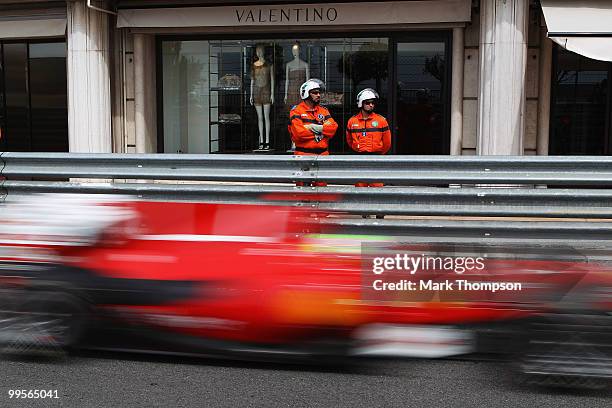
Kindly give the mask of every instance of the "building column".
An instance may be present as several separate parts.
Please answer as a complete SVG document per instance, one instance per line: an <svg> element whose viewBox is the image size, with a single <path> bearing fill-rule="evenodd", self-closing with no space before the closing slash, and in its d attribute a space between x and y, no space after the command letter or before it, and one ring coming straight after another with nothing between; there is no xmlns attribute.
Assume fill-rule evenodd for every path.
<svg viewBox="0 0 612 408"><path fill-rule="evenodd" d="M67 5L67 36L68 106L69 148L70 152L94 153L104 153L112 151L111 113L111 97L109 67L109 28L108 15L88 8L85 0L68 0Z"/></svg>
<svg viewBox="0 0 612 408"><path fill-rule="evenodd" d="M465 53L464 48L464 27L453 29L452 66L451 117L450 155L462 155L463 114L464 80L464 57Z"/></svg>
<svg viewBox="0 0 612 408"><path fill-rule="evenodd" d="M153 35L143 34L134 34L134 75L135 121L135 140L137 153L157 153L156 98L156 79L155 68L156 64L155 47L155 40Z"/></svg>
<svg viewBox="0 0 612 408"><path fill-rule="evenodd" d="M549 150L550 116L551 94L552 56L553 42L547 36L547 31L546 27L541 27L540 38L540 54L539 77L538 110L537 155L549 155Z"/></svg>
<svg viewBox="0 0 612 408"><path fill-rule="evenodd" d="M480 0L481 31L480 36L480 79L478 133L477 155L523 155L523 147L525 106L525 82L529 5L529 0Z"/></svg>

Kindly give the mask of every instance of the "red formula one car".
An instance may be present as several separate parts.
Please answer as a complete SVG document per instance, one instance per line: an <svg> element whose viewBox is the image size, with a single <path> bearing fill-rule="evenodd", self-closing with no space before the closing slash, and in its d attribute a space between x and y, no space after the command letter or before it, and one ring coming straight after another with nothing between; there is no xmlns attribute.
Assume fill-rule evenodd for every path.
<svg viewBox="0 0 612 408"><path fill-rule="evenodd" d="M88 346L275 358L301 358L368 355L439 357L480 350L522 351L524 371L536 376L604 379L612 376L610 342L611 278L606 262L591 262L601 258L606 249L575 255L521 245L510 246L415 243L403 238L340 235L338 231L322 230L322 212L288 206L239 205L146 201L117 197L68 195L41 195L4 203L0 220L0 347L7 351ZM401 254L459 259L469 256L486 256L486 268L456 274L440 264L415 270L411 276L398 269L383 275L372 273L373 260L381 254ZM461 278L475 283L521 283L525 290L493 292L489 289L463 290L448 284ZM388 283L410 280L430 282L413 290L376 291L384 279Z"/></svg>
<svg viewBox="0 0 612 408"><path fill-rule="evenodd" d="M56 344L63 347L90 341L94 331L98 340L102 329L113 332L111 338L117 338L119 329L127 329L143 346L159 348L171 347L183 351L281 355L338 354L349 344L351 330L362 322L354 301L359 297L358 277L359 265L355 258L312 252L303 238L317 223L310 212L283 206L231 205L132 201L106 197L45 196L6 205L1 227L3 304L4 316L2 331L8 345L27 342Z"/></svg>

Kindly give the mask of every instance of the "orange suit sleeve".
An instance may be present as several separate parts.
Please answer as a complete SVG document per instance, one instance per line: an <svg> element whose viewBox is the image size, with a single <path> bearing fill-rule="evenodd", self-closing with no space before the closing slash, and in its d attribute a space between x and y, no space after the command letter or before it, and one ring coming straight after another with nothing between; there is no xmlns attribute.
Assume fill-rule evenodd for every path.
<svg viewBox="0 0 612 408"><path fill-rule="evenodd" d="M353 138L350 132L350 130L352 127L352 118L350 118L347 123L346 129L345 134L346 132L346 138L347 144L353 151Z"/></svg>
<svg viewBox="0 0 612 408"><path fill-rule="evenodd" d="M292 112L291 117L290 126L290 132L292 141L298 145L302 143L307 141L314 140L314 133L310 130L305 127L303 121L299 115Z"/></svg>
<svg viewBox="0 0 612 408"><path fill-rule="evenodd" d="M330 139L334 136L338 128L338 126L337 122L333 119L329 113L328 111L324 119L323 126L323 130L322 135Z"/></svg>
<svg viewBox="0 0 612 408"><path fill-rule="evenodd" d="M384 124L387 129L387 130L383 132L382 139L382 154L385 154L390 150L392 141L391 138L391 134L389 125L386 119Z"/></svg>

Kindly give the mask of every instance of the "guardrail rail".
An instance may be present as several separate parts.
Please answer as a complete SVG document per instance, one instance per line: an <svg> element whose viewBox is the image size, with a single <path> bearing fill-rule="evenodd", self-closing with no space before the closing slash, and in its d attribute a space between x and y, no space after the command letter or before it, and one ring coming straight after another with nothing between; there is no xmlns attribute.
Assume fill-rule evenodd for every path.
<svg viewBox="0 0 612 408"><path fill-rule="evenodd" d="M214 202L219 203L279 203L337 211L347 216L329 217L323 222L346 231L406 235L428 235L549 239L585 238L607 241L612 228L612 157L500 156L302 156L123 154L26 153L0 152L0 199L7 200L14 196L44 192L106 194L127 194L146 199ZM354 188L353 183L358 182L385 182L384 188ZM328 187L295 187L297 182L327 181ZM385 214L384 220L360 218L364 214Z"/></svg>

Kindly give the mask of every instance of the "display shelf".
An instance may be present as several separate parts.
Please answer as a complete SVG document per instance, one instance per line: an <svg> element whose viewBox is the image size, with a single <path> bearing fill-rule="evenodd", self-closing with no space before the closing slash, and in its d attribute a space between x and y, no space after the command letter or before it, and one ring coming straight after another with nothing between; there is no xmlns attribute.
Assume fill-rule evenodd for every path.
<svg viewBox="0 0 612 408"><path fill-rule="evenodd" d="M243 123L240 121L211 121L210 124L213 125L217 124L220 125L240 125Z"/></svg>
<svg viewBox="0 0 612 408"><path fill-rule="evenodd" d="M226 91L233 91L231 92L240 91L243 89L240 87L212 87L211 86L210 91L215 91L219 92Z"/></svg>
<svg viewBox="0 0 612 408"><path fill-rule="evenodd" d="M209 120L208 124L209 132L209 152L214 153L224 153L244 149L243 137L245 124L244 119L245 100L244 77L244 61L236 57L236 45L210 41L209 46L209 70L209 81L210 86L208 94L209 102ZM239 61L240 66L234 65Z"/></svg>

